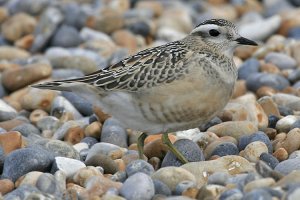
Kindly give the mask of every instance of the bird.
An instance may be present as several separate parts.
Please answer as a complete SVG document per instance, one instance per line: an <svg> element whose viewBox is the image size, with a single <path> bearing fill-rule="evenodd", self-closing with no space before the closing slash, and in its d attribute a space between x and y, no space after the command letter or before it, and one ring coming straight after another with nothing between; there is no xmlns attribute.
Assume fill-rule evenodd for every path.
<svg viewBox="0 0 300 200"><path fill-rule="evenodd" d="M106 113L114 117L125 127L142 132L137 142L139 157L143 158L144 139L149 135L162 134L162 141L177 158L183 163L190 162L175 147L168 138L168 133L195 128L210 121L214 117L225 107L231 97L237 77L237 69L233 60L233 54L236 47L240 45L258 45L256 42L241 36L233 23L224 19L208 19L199 24L185 37L179 40L143 50L116 63L83 77L39 83L31 86L35 88L74 92L98 106Z"/></svg>

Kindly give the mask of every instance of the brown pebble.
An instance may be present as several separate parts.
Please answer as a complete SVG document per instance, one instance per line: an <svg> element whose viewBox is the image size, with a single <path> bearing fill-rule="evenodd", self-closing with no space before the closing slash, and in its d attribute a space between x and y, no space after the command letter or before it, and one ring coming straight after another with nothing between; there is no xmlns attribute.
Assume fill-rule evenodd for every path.
<svg viewBox="0 0 300 200"><path fill-rule="evenodd" d="M278 92L274 89L270 87L266 86L263 86L259 88L256 92L257 97L260 98L264 96L271 96L277 93Z"/></svg>
<svg viewBox="0 0 300 200"><path fill-rule="evenodd" d="M20 132L16 131L11 131L6 133L0 134L0 147L1 145L6 155L15 150L18 149L22 148L23 144L22 140L22 136Z"/></svg>
<svg viewBox="0 0 300 200"><path fill-rule="evenodd" d="M136 150L137 151L138 150L137 143L135 143L131 144L128 148L128 150Z"/></svg>
<svg viewBox="0 0 300 200"><path fill-rule="evenodd" d="M150 163L153 167L156 172L160 167L161 163L161 160L157 157L153 157L149 159L148 163Z"/></svg>
<svg viewBox="0 0 300 200"><path fill-rule="evenodd" d="M17 47L28 50L32 45L34 41L35 38L34 35L30 34L28 35L27 35L17 40L17 41L13 44Z"/></svg>
<svg viewBox="0 0 300 200"><path fill-rule="evenodd" d="M1 122L0 123L0 127L8 131L16 127L17 126L22 124L25 123L24 121L16 119L11 119L13 120L9 120Z"/></svg>
<svg viewBox="0 0 300 200"><path fill-rule="evenodd" d="M295 128L291 130L286 134L286 138L281 142L281 147L282 147L290 154L295 151L299 149L300 147L300 130L299 128Z"/></svg>
<svg viewBox="0 0 300 200"><path fill-rule="evenodd" d="M52 72L52 68L50 65L46 64L38 63L34 63L36 64L31 64L24 66L26 67L5 70L2 75L2 82L5 88L10 91L14 91L18 89L22 88L37 81L44 79L50 76Z"/></svg>
<svg viewBox="0 0 300 200"><path fill-rule="evenodd" d="M21 59L28 58L30 55L30 53L22 49L16 47L10 46L0 46L0 60L8 60Z"/></svg>
<svg viewBox="0 0 300 200"><path fill-rule="evenodd" d="M150 142L144 146L144 153L148 158L157 157L161 159L165 156L168 151L168 147L160 140L162 139L157 139L151 142Z"/></svg>
<svg viewBox="0 0 300 200"><path fill-rule="evenodd" d="M114 161L117 165L118 171L125 171L126 167L124 160L120 159L115 159Z"/></svg>
<svg viewBox="0 0 300 200"><path fill-rule="evenodd" d="M136 37L132 32L125 30L117 30L112 34L112 38L116 44L129 50L129 53L132 54L136 52L138 48L138 43Z"/></svg>
<svg viewBox="0 0 300 200"><path fill-rule="evenodd" d="M66 133L64 137L64 141L68 142L74 145L75 144L79 143L84 137L84 131L81 127L77 126L78 127L71 127Z"/></svg>
<svg viewBox="0 0 300 200"><path fill-rule="evenodd" d="M107 114L102 111L102 109L96 106L94 106L93 109L93 111L96 115L101 123L103 124L106 119L110 118L110 115Z"/></svg>
<svg viewBox="0 0 300 200"><path fill-rule="evenodd" d="M1 179L0 182L0 187L1 185L0 190L0 194L4 195L10 192L14 189L14 184L11 180L7 179Z"/></svg>
<svg viewBox="0 0 300 200"><path fill-rule="evenodd" d="M111 180L110 179L103 176L94 176L87 180L87 181L84 187L86 188L91 195L96 196L101 196L110 188L115 188L118 190L121 188L122 184L123 183L117 182L115 182Z"/></svg>
<svg viewBox="0 0 300 200"><path fill-rule="evenodd" d="M270 115L274 115L278 117L280 117L281 116L277 106L271 97L267 96L265 96L261 98L258 101L258 102L268 117Z"/></svg>
<svg viewBox="0 0 300 200"><path fill-rule="evenodd" d="M92 123L87 126L84 131L85 135L86 136L93 137L97 139L99 139L101 134L102 126L103 125L99 122L96 121Z"/></svg>
<svg viewBox="0 0 300 200"><path fill-rule="evenodd" d="M267 136L268 136L270 140L274 140L277 134L277 130L273 128L266 128L265 131L264 131Z"/></svg>
<svg viewBox="0 0 300 200"><path fill-rule="evenodd" d="M261 72L276 74L280 73L280 69L275 65L271 63L264 63L260 66Z"/></svg>
<svg viewBox="0 0 300 200"><path fill-rule="evenodd" d="M118 170L118 166L116 162L110 157L106 155L103 155L99 154L91 157L86 160L85 163L88 166L100 166L104 169L104 173L107 174L113 174L117 172Z"/></svg>
<svg viewBox="0 0 300 200"><path fill-rule="evenodd" d="M245 94L246 94L247 91L246 82L245 80L238 80L235 85L234 90L232 97L232 98L236 98Z"/></svg>
<svg viewBox="0 0 300 200"><path fill-rule="evenodd" d="M83 168L82 168L77 171L72 178L74 182L74 183L78 184L83 187L85 185L89 178L96 176L100 176L101 177L103 176L99 170L96 167L92 166L88 166Z"/></svg>
<svg viewBox="0 0 300 200"><path fill-rule="evenodd" d="M41 119L44 117L49 115L48 113L43 110L39 109L35 109L37 110L32 111L30 114L29 118L31 122L31 123L35 124Z"/></svg>
<svg viewBox="0 0 300 200"><path fill-rule="evenodd" d="M193 188L189 188L184 191L183 190L182 196L184 196L188 197L192 199L196 199L197 197L197 195L199 191L199 189L195 187L191 187Z"/></svg>
<svg viewBox="0 0 300 200"><path fill-rule="evenodd" d="M273 156L277 158L280 162L287 159L288 157L288 153L284 148L280 148L276 150L273 154Z"/></svg>

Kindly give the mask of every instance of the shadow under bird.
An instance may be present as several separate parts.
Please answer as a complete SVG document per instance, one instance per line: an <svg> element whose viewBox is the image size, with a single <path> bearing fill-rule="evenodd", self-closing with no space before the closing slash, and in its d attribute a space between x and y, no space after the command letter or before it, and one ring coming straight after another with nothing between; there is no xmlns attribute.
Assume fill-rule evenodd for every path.
<svg viewBox="0 0 300 200"><path fill-rule="evenodd" d="M37 88L74 92L102 108L104 112L113 116L125 127L144 132L138 139L139 155L142 159L144 141L147 135L163 133L162 140L183 164L189 162L174 146L170 141L167 134L171 132L196 128L212 119L220 111L225 107L231 97L237 77L237 70L233 60L233 50L240 45L258 45L255 42L240 36L234 24L224 19L212 19L203 22L196 26L185 38L156 47L147 49L142 51L106 68L80 78L47 82L31 86Z"/></svg>

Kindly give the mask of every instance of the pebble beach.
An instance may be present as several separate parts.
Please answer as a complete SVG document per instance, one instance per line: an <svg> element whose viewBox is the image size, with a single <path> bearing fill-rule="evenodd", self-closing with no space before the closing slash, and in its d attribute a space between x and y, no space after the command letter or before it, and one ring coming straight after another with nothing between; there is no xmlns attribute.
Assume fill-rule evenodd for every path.
<svg viewBox="0 0 300 200"><path fill-rule="evenodd" d="M110 0L0 0L0 200L157 200L210 200L214 199L227 200L300 200L300 0ZM234 60L238 70L238 79L231 100L221 112L207 124L200 125L194 129L170 133L169 137L176 147L190 162L184 165L175 157L161 141L161 134L148 136L145 141L144 152L144 160L139 159L137 148L137 140L141 132L124 127L115 119L105 113L98 107L73 93L33 88L29 86L40 82L81 77L111 65L139 51L183 38L199 23L211 18L223 18L235 23L241 35L257 42L259 46L242 46L237 48L234 54Z"/></svg>

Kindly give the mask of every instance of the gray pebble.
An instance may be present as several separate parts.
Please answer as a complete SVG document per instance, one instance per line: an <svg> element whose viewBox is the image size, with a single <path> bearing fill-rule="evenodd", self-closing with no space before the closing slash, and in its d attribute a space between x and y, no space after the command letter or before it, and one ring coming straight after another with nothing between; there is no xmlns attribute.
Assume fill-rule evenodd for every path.
<svg viewBox="0 0 300 200"><path fill-rule="evenodd" d="M72 146L65 142L58 140L42 139L37 141L31 146L34 148L41 146L39 147L41 147L52 153L53 153L54 156L58 156L76 159L79 160L80 158L79 154Z"/></svg>
<svg viewBox="0 0 300 200"><path fill-rule="evenodd" d="M289 69L295 69L297 67L297 63L296 60L286 54L282 53L274 52L270 52L265 56L265 60L267 63L271 63L275 65L280 69L282 70Z"/></svg>
<svg viewBox="0 0 300 200"><path fill-rule="evenodd" d="M258 60L254 58L251 58L247 60L238 68L238 79L247 79L247 78L250 74L254 74L259 72L259 70L260 64Z"/></svg>
<svg viewBox="0 0 300 200"><path fill-rule="evenodd" d="M41 148L22 148L24 149L19 149L14 151L7 155L4 161L3 171L2 178L6 178L10 179L15 182L18 178L24 175L29 172L34 171L40 171L42 172L49 171L51 167L51 165L54 159L53 155L47 151Z"/></svg>
<svg viewBox="0 0 300 200"><path fill-rule="evenodd" d="M61 26L60 26L52 38L50 44L52 46L65 47L65 48L78 46L81 42L82 41L78 31L74 27L67 25L63 25Z"/></svg>
<svg viewBox="0 0 300 200"><path fill-rule="evenodd" d="M220 156L220 157L228 155L238 155L239 153L239 151L237 147L234 143L230 142L225 142L223 143L222 143L216 146L211 155L211 156L216 155Z"/></svg>
<svg viewBox="0 0 300 200"><path fill-rule="evenodd" d="M250 200L259 199L268 200L272 200L272 197L266 190L262 189L255 189L250 192L246 193L242 199L243 200Z"/></svg>
<svg viewBox="0 0 300 200"><path fill-rule="evenodd" d="M155 189L155 194L159 194L167 196L170 196L171 194L172 193L170 189L166 184L159 180L155 179L154 178L153 182Z"/></svg>
<svg viewBox="0 0 300 200"><path fill-rule="evenodd" d="M27 184L23 184L25 185L21 185L17 188L11 192L5 195L4 198L6 200L19 200L19 199L23 200L28 199L28 200L32 198L29 197L33 195L32 194L38 195L42 195L43 196L39 196L44 198L36 198L39 199L46 199L44 195L41 194L41 191L35 187L31 185ZM55 199L53 195L52 198L48 196L48 198L49 200L53 200ZM33 199L35 199L34 197Z"/></svg>
<svg viewBox="0 0 300 200"><path fill-rule="evenodd" d="M53 116L54 116L59 119L61 118L61 116L65 113L70 113L74 120L81 119L82 117L82 116L78 111L72 104L71 102L64 97L62 96L56 96L52 102L50 114Z"/></svg>
<svg viewBox="0 0 300 200"><path fill-rule="evenodd" d="M186 180L188 181L183 181L177 184L174 192L175 195L182 195L183 192L190 188L196 187L196 183L192 181L190 181Z"/></svg>
<svg viewBox="0 0 300 200"><path fill-rule="evenodd" d="M44 192L53 195L57 198L59 199L62 198L63 194L60 187L59 188L59 183L58 183L53 175L48 173L44 173L40 175L36 183L36 187L42 192Z"/></svg>
<svg viewBox="0 0 300 200"><path fill-rule="evenodd" d="M261 73L254 73L256 74L252 74L247 78L246 83L248 89L254 92L256 92L260 87L264 86L268 86L275 89L280 90L282 90L290 85L288 80L282 76L277 74Z"/></svg>
<svg viewBox="0 0 300 200"><path fill-rule="evenodd" d="M300 170L300 158L293 158L295 159L291 159L285 160L279 163L275 168L275 170L285 175L286 175L293 171L294 170Z"/></svg>
<svg viewBox="0 0 300 200"><path fill-rule="evenodd" d="M59 127L61 125L59 120L55 117L51 116L46 116L42 118L37 122L36 126L39 128L39 129L43 131L45 130L56 131Z"/></svg>
<svg viewBox="0 0 300 200"><path fill-rule="evenodd" d="M93 107L92 103L91 103L82 97L77 95L77 94L70 92L62 92L62 96L66 98L66 99L70 101L70 102L81 114L85 116L89 116L93 114Z"/></svg>
<svg viewBox="0 0 300 200"><path fill-rule="evenodd" d="M126 130L126 129L121 126L118 121L112 118L109 118L104 122L101 133L101 142L104 142L114 144L118 146L126 148L127 147L128 147L127 141L128 137Z"/></svg>
<svg viewBox="0 0 300 200"><path fill-rule="evenodd" d="M17 131L21 133L23 135L21 136L27 137L32 134L39 135L41 134L40 130L33 125L28 123L24 123L22 124L17 126L10 131Z"/></svg>
<svg viewBox="0 0 300 200"><path fill-rule="evenodd" d="M86 21L87 15L82 8L83 7L75 2L71 2L73 3L69 3L63 6L64 20L64 22L63 23L68 25L71 26L75 27L79 30L80 29L84 26Z"/></svg>
<svg viewBox="0 0 300 200"><path fill-rule="evenodd" d="M53 69L52 72L52 76L51 76L52 78L57 80L61 79L78 78L84 76L84 74L81 70L75 69ZM73 102L65 96L63 97L66 97L69 101ZM72 92L71 94L73 94Z"/></svg>
<svg viewBox="0 0 300 200"><path fill-rule="evenodd" d="M94 144L91 148L87 156L86 160L88 160L93 156L101 154L102 155L107 155L109 156L111 152L116 151L121 151L125 150L118 146L113 144L101 142L100 143Z"/></svg>
<svg viewBox="0 0 300 200"><path fill-rule="evenodd" d="M230 177L228 173L222 172L216 172L212 174L208 177L208 179L207 183L210 184L215 184L225 186L228 179Z"/></svg>
<svg viewBox="0 0 300 200"><path fill-rule="evenodd" d="M129 177L136 173L141 172L146 174L150 176L154 173L154 169L152 165L147 162L143 160L134 160L127 165L125 171L126 169L127 176Z"/></svg>
<svg viewBox="0 0 300 200"><path fill-rule="evenodd" d="M204 156L202 151L197 144L190 140L186 139L180 139L182 140L177 140L174 144L177 150L178 149L188 161L193 162L201 161L205 160ZM169 151L164 158L162 162L161 167L174 166L181 166L182 164L180 160L171 152Z"/></svg>
<svg viewBox="0 0 300 200"><path fill-rule="evenodd" d="M276 157L275 158L272 154L266 153L265 152L260 155L260 160L264 161L267 165L268 164L273 170L279 163L279 162Z"/></svg>
<svg viewBox="0 0 300 200"><path fill-rule="evenodd" d="M92 137L87 137L83 138L80 142L82 142L88 144L88 147L91 148L94 144L98 143L98 140L96 138Z"/></svg>
<svg viewBox="0 0 300 200"><path fill-rule="evenodd" d="M242 194L241 190L234 188L236 189L233 189L227 190L220 195L219 200L241 200L243 196L243 192Z"/></svg>
<svg viewBox="0 0 300 200"><path fill-rule="evenodd" d="M154 185L152 180L149 176L144 173L138 172L128 178L124 183L120 190L120 193L124 198L132 200L142 200L140 199L147 200L151 200L155 193Z"/></svg>

